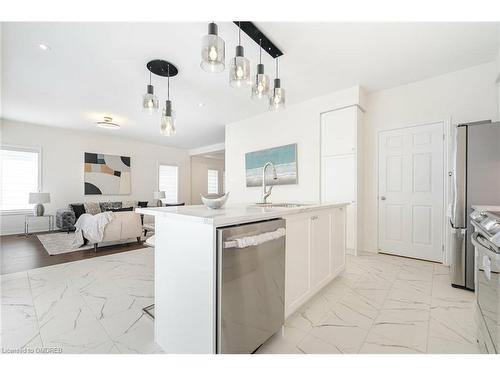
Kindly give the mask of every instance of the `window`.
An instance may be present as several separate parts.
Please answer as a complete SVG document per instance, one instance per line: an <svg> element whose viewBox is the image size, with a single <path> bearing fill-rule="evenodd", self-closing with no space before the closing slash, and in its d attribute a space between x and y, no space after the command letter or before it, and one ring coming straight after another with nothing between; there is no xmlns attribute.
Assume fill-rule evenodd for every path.
<svg viewBox="0 0 500 375"><path fill-rule="evenodd" d="M208 184L207 193L210 194L219 194L218 179L218 170L216 170L208 169Z"/></svg>
<svg viewBox="0 0 500 375"><path fill-rule="evenodd" d="M159 191L164 191L166 196L165 201L167 203L178 203L178 166L163 165L159 165Z"/></svg>
<svg viewBox="0 0 500 375"><path fill-rule="evenodd" d="M33 205L28 203L29 199L29 193L34 192L38 192L40 187L40 151L38 150L12 146L2 146L0 150L0 180L1 184L0 189L0 211L12 211L32 209Z"/></svg>

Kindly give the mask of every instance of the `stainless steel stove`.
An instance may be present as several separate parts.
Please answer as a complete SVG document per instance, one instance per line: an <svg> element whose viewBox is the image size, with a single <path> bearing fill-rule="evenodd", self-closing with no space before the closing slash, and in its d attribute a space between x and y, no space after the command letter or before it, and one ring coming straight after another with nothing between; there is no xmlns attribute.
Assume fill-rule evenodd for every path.
<svg viewBox="0 0 500 375"><path fill-rule="evenodd" d="M500 240L500 206L498 210L484 211L476 210L471 213L471 222L475 229L471 239L475 249L475 286L477 311L476 318L478 325L478 341L483 351L489 353L500 353L500 347Z"/></svg>

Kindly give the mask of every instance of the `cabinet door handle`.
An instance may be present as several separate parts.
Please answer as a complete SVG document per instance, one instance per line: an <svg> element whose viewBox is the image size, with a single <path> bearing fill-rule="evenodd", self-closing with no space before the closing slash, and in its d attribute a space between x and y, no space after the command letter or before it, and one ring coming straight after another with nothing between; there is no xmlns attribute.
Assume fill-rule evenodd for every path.
<svg viewBox="0 0 500 375"><path fill-rule="evenodd" d="M311 219L312 220L317 220L318 218L318 216L314 215L316 216L312 216Z"/></svg>
<svg viewBox="0 0 500 375"><path fill-rule="evenodd" d="M381 200L383 201L387 199L386 198L385 196L381 196L380 199Z"/></svg>

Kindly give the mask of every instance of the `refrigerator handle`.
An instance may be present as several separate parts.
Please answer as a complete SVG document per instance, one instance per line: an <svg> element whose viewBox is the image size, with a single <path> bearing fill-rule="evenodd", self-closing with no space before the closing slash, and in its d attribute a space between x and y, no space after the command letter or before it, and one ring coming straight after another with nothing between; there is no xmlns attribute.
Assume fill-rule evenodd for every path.
<svg viewBox="0 0 500 375"><path fill-rule="evenodd" d="M457 228L462 228L466 226L466 172L467 166L466 162L467 146L467 126L456 127L455 147L454 152L454 170L452 176L453 179L452 184L453 189L452 192L452 200L451 221L453 226Z"/></svg>

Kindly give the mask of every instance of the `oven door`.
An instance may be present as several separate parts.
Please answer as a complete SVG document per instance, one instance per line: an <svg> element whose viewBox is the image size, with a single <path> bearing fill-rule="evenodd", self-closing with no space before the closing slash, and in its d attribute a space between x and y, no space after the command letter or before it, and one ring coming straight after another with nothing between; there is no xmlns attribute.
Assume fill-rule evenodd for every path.
<svg viewBox="0 0 500 375"><path fill-rule="evenodd" d="M499 353L500 347L500 312L499 308L500 298L499 274L500 270L500 254L493 249L491 244L478 232L475 232L472 237L472 241L477 251L476 274L477 281L476 288L476 299L492 342L496 353Z"/></svg>

